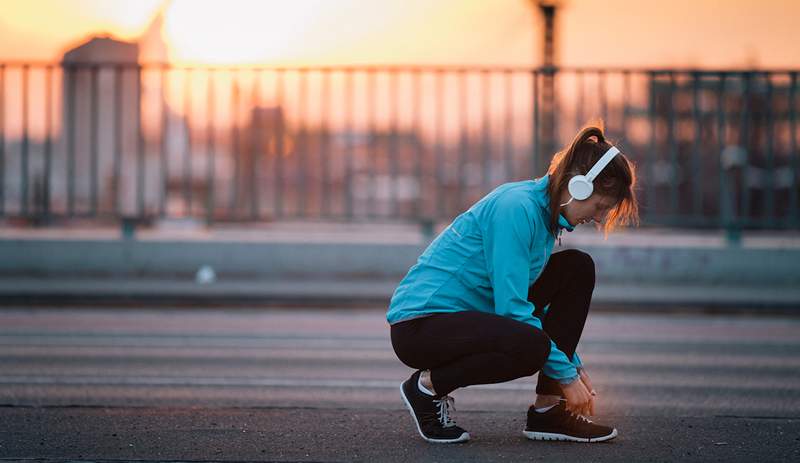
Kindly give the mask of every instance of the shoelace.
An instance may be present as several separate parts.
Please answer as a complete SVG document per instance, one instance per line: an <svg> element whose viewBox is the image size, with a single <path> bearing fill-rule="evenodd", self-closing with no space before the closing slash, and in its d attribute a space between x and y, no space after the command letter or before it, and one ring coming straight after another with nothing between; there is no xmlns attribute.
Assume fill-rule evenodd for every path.
<svg viewBox="0 0 800 463"><path fill-rule="evenodd" d="M566 409L564 405L563 411L573 420L577 422L592 423L592 421L581 414L577 414L570 411ZM566 401L564 399L560 399L562 404L566 404Z"/></svg>
<svg viewBox="0 0 800 463"><path fill-rule="evenodd" d="M438 407L437 415L440 422L444 427L450 427L455 426L455 422L450 418L449 414L449 410L452 406L453 411L457 411L454 404L455 401L453 397L447 395L439 399L432 400Z"/></svg>
<svg viewBox="0 0 800 463"><path fill-rule="evenodd" d="M587 423L592 423L592 421L580 414L576 414L569 412L570 415L574 421L579 422Z"/></svg>

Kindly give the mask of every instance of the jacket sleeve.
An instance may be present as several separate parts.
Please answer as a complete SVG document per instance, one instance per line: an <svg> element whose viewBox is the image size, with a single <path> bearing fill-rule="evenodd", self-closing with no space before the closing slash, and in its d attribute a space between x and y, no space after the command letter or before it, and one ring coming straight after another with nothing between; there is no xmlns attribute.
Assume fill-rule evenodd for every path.
<svg viewBox="0 0 800 463"><path fill-rule="evenodd" d="M581 368L583 365L582 361L579 356L577 352L575 352L573 358L573 364L576 368L577 369Z"/></svg>
<svg viewBox="0 0 800 463"><path fill-rule="evenodd" d="M523 203L524 198L520 198L512 194L498 196L491 212L484 225L483 242L489 280L493 290L495 313L525 323L542 330L540 318L533 316L535 306L527 300L533 232L533 221ZM565 354L551 340L551 352L542 369L544 374L562 383L569 383L578 376L576 368Z"/></svg>
<svg viewBox="0 0 800 463"><path fill-rule="evenodd" d="M541 371L547 376L556 380L562 384L568 384L579 378L577 366L571 362L565 353L558 349L555 343L551 339L551 349L550 354Z"/></svg>
<svg viewBox="0 0 800 463"><path fill-rule="evenodd" d="M562 384L568 384L579 378L579 371L583 366L582 361L576 350L573 355L572 360L556 346L556 345L551 339L551 352L546 363L542 369L543 373L547 376L556 379Z"/></svg>

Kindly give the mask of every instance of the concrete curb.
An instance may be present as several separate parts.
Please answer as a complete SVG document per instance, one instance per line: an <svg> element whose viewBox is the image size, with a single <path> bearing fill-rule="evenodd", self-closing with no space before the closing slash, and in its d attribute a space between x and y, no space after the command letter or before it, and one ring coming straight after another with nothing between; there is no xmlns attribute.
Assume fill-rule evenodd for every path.
<svg viewBox="0 0 800 463"><path fill-rule="evenodd" d="M238 304L267 305L279 304L333 306L339 307L372 305L387 306L399 280L374 279L370 280L327 280L311 279L228 281L200 284L191 281L158 279L6 278L0 280L0 301L7 305L35 301L47 303L88 302L112 303L116 301L131 301L160 305L187 302L221 304L233 303ZM642 284L599 281L596 286L593 298L594 305L645 311L659 306L746 309L771 308L791 309L800 306L800 288L794 287L722 285Z"/></svg>
<svg viewBox="0 0 800 463"><path fill-rule="evenodd" d="M12 240L0 240L0 275L72 276L83 275L124 277L154 277L174 275L191 276L203 265L212 266L217 274L237 278L264 278L313 277L342 279L351 278L396 278L404 276L428 243L404 244L400 243L280 242L170 241L80 240ZM800 249L718 248L647 246L616 246L587 245L578 247L594 257L599 277L612 281L697 284L800 285ZM556 247L554 253L571 247Z"/></svg>
<svg viewBox="0 0 800 463"><path fill-rule="evenodd" d="M396 286L428 244L423 242L339 242L175 240L63 239L14 239L0 239L0 298L6 301L20 301L27 297L52 300L85 298L104 299L132 298L142 300L169 299L261 301L308 303L387 303ZM628 305L655 304L752 307L761 306L800 307L800 248L683 247L667 246L630 246L587 244L579 247L593 256L597 269L598 282L594 298L598 303ZM213 268L216 280L208 284L195 284L195 274L203 265ZM570 247L556 247L556 252Z"/></svg>

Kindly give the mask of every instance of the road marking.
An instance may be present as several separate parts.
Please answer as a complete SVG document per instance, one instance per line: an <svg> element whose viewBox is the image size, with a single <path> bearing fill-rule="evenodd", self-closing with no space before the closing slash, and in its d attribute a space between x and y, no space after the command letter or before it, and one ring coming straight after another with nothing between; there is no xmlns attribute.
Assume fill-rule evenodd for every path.
<svg viewBox="0 0 800 463"><path fill-rule="evenodd" d="M0 375L0 385L61 386L160 386L183 387L276 387L299 388L378 389L395 389L402 379L315 379L293 378L231 377L167 376L122 376L58 375ZM793 397L799 392L794 378L772 378L762 384L754 381L746 381L739 385L724 381L711 381L707 378L650 378L639 374L632 377L618 378L606 378L601 381L606 390L622 387L627 388L668 389L703 389L716 386L720 391L746 393L774 392L778 391ZM534 391L536 386L535 377L527 377L505 383L468 386L472 389L507 391Z"/></svg>

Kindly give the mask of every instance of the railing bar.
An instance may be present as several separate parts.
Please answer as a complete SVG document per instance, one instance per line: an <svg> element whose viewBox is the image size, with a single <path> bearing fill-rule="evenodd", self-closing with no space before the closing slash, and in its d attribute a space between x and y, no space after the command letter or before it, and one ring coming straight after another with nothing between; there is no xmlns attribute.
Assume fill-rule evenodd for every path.
<svg viewBox="0 0 800 463"><path fill-rule="evenodd" d="M444 148L444 120L445 116L444 93L444 76L442 71L436 71L434 78L435 80L435 92L436 104L434 108L434 115L435 119L434 128L434 143L435 147L434 151L435 175L435 195L437 203L436 216L442 219L445 215L445 206L447 190L443 184L444 180L443 169L443 159L445 155Z"/></svg>
<svg viewBox="0 0 800 463"><path fill-rule="evenodd" d="M96 65L91 67L91 92L90 101L91 105L90 124L90 142L91 146L90 151L91 158L90 163L90 193L91 211L90 215L96 215L98 212L98 199L99 142L99 132L98 128L99 120L98 116L99 110L99 100L98 77L99 68Z"/></svg>
<svg viewBox="0 0 800 463"><path fill-rule="evenodd" d="M207 225L211 225L215 218L215 164L216 160L215 151L215 134L216 130L215 123L215 99L214 76L214 69L207 70L207 80L206 95L207 99L206 112L206 168L206 189L207 193L206 198L206 221Z"/></svg>
<svg viewBox="0 0 800 463"><path fill-rule="evenodd" d="M647 215L653 214L657 214L656 189L655 175L657 155L656 148L657 135L656 102L656 84L655 80L656 76L654 73L649 73L649 101L648 114L650 125L650 133L649 148L646 153L647 172L648 174L646 192L646 206L645 211Z"/></svg>
<svg viewBox="0 0 800 463"><path fill-rule="evenodd" d="M575 125L577 129L580 129L585 122L584 116L585 100L584 77L584 73L578 70L575 74L575 79L577 99L577 103L575 109Z"/></svg>
<svg viewBox="0 0 800 463"><path fill-rule="evenodd" d="M614 73L628 71L637 73L690 72L697 71L697 67L652 67L588 66L515 66L477 65L456 64L452 65L424 65L404 63L396 64L355 65L277 66L263 65L248 67L248 69L266 71L315 71L354 70L366 71L371 70L386 72L400 72L419 71L432 72L437 71L454 72L466 70L473 72L478 72L484 70L496 70L518 72L529 72L546 70L548 72L573 72L577 71ZM45 66L55 64L50 60L4 60L3 64L10 66ZM166 65L172 69L179 69L183 67L160 62L148 62L146 63L122 63L121 67L130 68L140 65L146 69ZM702 71L706 73L716 75L723 73L731 74L741 72L717 68L709 68ZM796 72L796 69L785 67L775 67L766 71L775 74ZM211 65L209 66L192 66L199 70L219 69L219 66Z"/></svg>
<svg viewBox="0 0 800 463"><path fill-rule="evenodd" d="M250 118L249 122L250 138L250 176L250 220L257 220L261 217L260 199L259 197L260 193L258 176L261 166L261 156L265 148L262 144L263 136L260 112L258 110L261 106L261 79L262 75L261 71L256 70L251 72L253 79L253 86L250 92Z"/></svg>
<svg viewBox="0 0 800 463"><path fill-rule="evenodd" d="M330 83L331 76L329 71L325 70L320 77L322 81L322 89L320 113L321 113L320 131L321 137L320 143L321 169L321 192L322 206L321 215L326 218L330 218L332 214L331 209L331 197L330 193L331 185L330 158L330 148L331 112L334 106L330 104Z"/></svg>
<svg viewBox="0 0 800 463"><path fill-rule="evenodd" d="M113 196L112 203L113 215L119 218L121 205L120 194L121 163L122 161L122 128L121 113L123 108L122 93L122 69L121 65L116 65L113 69L113 114L112 137L113 141L112 192ZM65 78L69 77L71 81L75 77L66 72L68 68L64 67ZM67 130L68 137L72 130L71 126Z"/></svg>
<svg viewBox="0 0 800 463"><path fill-rule="evenodd" d="M397 185L399 172L398 165L398 147L397 143L398 131L399 106L398 102L399 94L399 80L397 72L389 75L390 109L390 127L389 134L390 138L389 151L389 158L390 180L389 186L390 194L390 213L392 217L397 217L399 210L399 203Z"/></svg>
<svg viewBox="0 0 800 463"><path fill-rule="evenodd" d="M5 132L5 114L6 110L5 103L5 86L6 64L0 62L0 216L5 216L5 187L6 183L5 178L6 153Z"/></svg>
<svg viewBox="0 0 800 463"><path fill-rule="evenodd" d="M742 113L740 117L741 137L740 145L743 149L744 157L742 161L743 186L739 191L739 202L742 206L741 215L747 217L751 217L751 203L750 180L752 173L750 163L751 146L750 134L754 120L751 119L751 100L753 97L753 86L757 84L757 76L747 71L743 76L745 79L745 88Z"/></svg>
<svg viewBox="0 0 800 463"><path fill-rule="evenodd" d="M505 175L506 181L510 181L513 177L513 152L512 148L513 144L513 81L513 74L508 71L504 71L505 83L505 96L504 101L505 109L503 130L504 134L503 138L505 165Z"/></svg>
<svg viewBox="0 0 800 463"><path fill-rule="evenodd" d="M354 182L353 168L354 126L355 97L354 90L354 71L345 70L345 97L344 101L345 109L345 131L346 137L344 141L345 152L344 154L345 170L344 174L345 212L345 216L348 220L352 221L354 217L353 192L353 180Z"/></svg>
<svg viewBox="0 0 800 463"><path fill-rule="evenodd" d="M242 190L244 185L239 121L240 117L240 91L239 84L240 74L234 69L230 74L232 88L231 91L231 112L230 125L231 151L230 155L233 161L233 174L229 192L230 196L227 211L229 219L238 217L238 211L244 199Z"/></svg>
<svg viewBox="0 0 800 463"><path fill-rule="evenodd" d="M678 149L675 136L676 126L675 101L676 87L675 73L669 73L669 116L668 139L668 143L670 155L670 171L671 175L670 188L670 210L673 215L678 211L679 196L679 175L680 171L678 163Z"/></svg>
<svg viewBox="0 0 800 463"><path fill-rule="evenodd" d="M142 117L141 107L143 103L141 90L143 73L140 65L135 68L136 88L135 93L136 97L135 102L135 126L137 165L137 216L141 218L146 215L145 207L146 167L145 162L143 133L141 121Z"/></svg>
<svg viewBox="0 0 800 463"><path fill-rule="evenodd" d="M67 170L66 174L67 192L67 215L70 216L74 214L75 190L75 173L76 139L76 99L75 95L76 89L76 81L78 77L78 69L72 65L65 65L64 69L67 79L67 97L66 101L67 107L66 113L68 119L65 124L65 128L67 133ZM118 190L119 175L114 179ZM121 92L117 90L117 97L119 100Z"/></svg>
<svg viewBox="0 0 800 463"><path fill-rule="evenodd" d="M161 173L159 211L159 216L163 218L167 215L166 206L169 190L169 171L168 156L169 110L167 102L169 97L168 70L166 66L160 66L160 91L161 95L160 102L161 124L160 133L160 147Z"/></svg>
<svg viewBox="0 0 800 463"><path fill-rule="evenodd" d="M621 131L623 134L626 133L629 117L631 93L630 71L623 71L623 99L621 107L622 114L621 121Z"/></svg>
<svg viewBox="0 0 800 463"><path fill-rule="evenodd" d="M376 145L377 140L376 133L376 124L375 120L377 111L376 106L376 77L375 72L369 72L367 76L368 81L367 86L368 124L369 139L367 153L368 180L367 207L367 217L371 218L375 218L376 175Z"/></svg>
<svg viewBox="0 0 800 463"><path fill-rule="evenodd" d="M42 199L44 210L42 211L45 222L49 222L51 210L51 192L52 158L53 154L52 149L52 134L53 130L52 123L53 113L52 108L53 102L52 89L53 83L52 78L53 66L50 65L46 67L45 87L45 118L44 177L43 193L44 197ZM3 112L3 105L0 103L0 112ZM0 183L2 183L2 178L0 178Z"/></svg>
<svg viewBox="0 0 800 463"><path fill-rule="evenodd" d="M275 214L278 219L284 217L284 150L284 121L283 117L284 87L285 71L279 70L276 74L275 89L276 109L273 114L274 120L270 122L270 127L274 133L276 170L275 175L275 193L274 198Z"/></svg>
<svg viewBox="0 0 800 463"><path fill-rule="evenodd" d="M464 202L465 165L468 161L469 136L468 129L468 125L469 121L468 116L469 107L467 101L468 92L466 71L459 71L457 75L459 79L459 113L460 117L459 124L458 158L457 167L456 196L456 206L457 210L461 210Z"/></svg>
<svg viewBox="0 0 800 463"><path fill-rule="evenodd" d="M262 129L261 113L258 109L260 106L260 99L262 71L257 70L252 72L253 80L251 98L250 143L250 205L250 214L251 220L256 220L260 219L260 198L259 177L261 165L261 159L263 148L261 142L263 140Z"/></svg>
<svg viewBox="0 0 800 463"><path fill-rule="evenodd" d="M307 92L308 88L308 70L301 70L299 74L298 89L298 122L300 125L297 148L297 159L296 182L295 192L297 195L297 210L294 216L303 217L306 215L306 195L308 191L306 184L306 178L308 165L307 160L308 138L307 134L308 114Z"/></svg>
<svg viewBox="0 0 800 463"><path fill-rule="evenodd" d="M692 155L693 189L692 215L697 216L702 215L702 193L703 165L701 161L702 153L701 145L702 129L702 122L700 118L700 97L699 93L700 77L699 73L696 72L692 74L692 115L694 131L694 135Z"/></svg>
<svg viewBox="0 0 800 463"><path fill-rule="evenodd" d="M536 70L531 73L532 83L532 103L533 109L531 135L532 140L531 144L532 148L531 165L531 177L535 177L538 173L538 160L541 153L541 138L539 133L540 121L539 88L539 74Z"/></svg>
<svg viewBox="0 0 800 463"><path fill-rule="evenodd" d="M483 120L482 129L483 129L482 146L482 189L481 194L488 192L490 182L492 154L492 145L490 141L490 129L489 122L491 118L491 98L490 75L488 71L482 71Z"/></svg>
<svg viewBox="0 0 800 463"><path fill-rule="evenodd" d="M183 159L183 189L185 213L190 216L192 215L193 203L192 193L194 174L193 170L194 163L192 149L193 149L192 130L193 117L192 116L192 93L191 89L192 83L192 68L186 68L184 75L184 94L183 99L185 126L185 149Z"/></svg>
<svg viewBox="0 0 800 463"><path fill-rule="evenodd" d="M22 107L22 115L21 126L22 134L21 157L21 181L20 185L21 209L21 214L27 217L29 206L29 153L30 149L29 130L29 78L30 68L27 64L22 66L22 85L21 89Z"/></svg>
<svg viewBox="0 0 800 463"><path fill-rule="evenodd" d="M775 179L774 140L773 94L773 86L771 76L765 73L766 85L766 93L765 97L766 101L766 126L765 130L766 134L765 138L766 144L766 179ZM763 183L763 187L766 191L766 204L767 224L772 225L775 221L775 181L767 181Z"/></svg>
<svg viewBox="0 0 800 463"><path fill-rule="evenodd" d="M726 75L720 74L719 79L717 105L717 141L718 151L717 161L719 184L719 219L718 226L721 228L729 228L732 224L732 211L728 211L726 204L729 204L730 200L726 186L726 174L723 167L721 154L725 147L725 106L724 102L725 80Z"/></svg>
<svg viewBox="0 0 800 463"><path fill-rule="evenodd" d="M609 126L610 126L608 119L608 101L606 79L606 72L602 70L598 72L597 80L598 82L598 92L601 108L601 113L603 121Z"/></svg>
<svg viewBox="0 0 800 463"><path fill-rule="evenodd" d="M416 169L415 174L417 186L416 193L416 200L414 203L414 214L418 219L422 219L424 214L424 209L423 198L425 197L423 161L424 163L424 138L422 128L422 120L423 114L421 90L421 80L423 76L420 71L412 71L413 85L413 104L414 108L412 126L412 131L415 135L414 139L415 143L414 150L416 155L415 162Z"/></svg>
<svg viewBox="0 0 800 463"><path fill-rule="evenodd" d="M790 206L791 216L795 222L795 226L800 225L800 176L798 159L800 155L798 152L798 135L797 112L797 90L798 72L791 72L791 83L789 101L790 137L790 142L792 173L793 179L790 197Z"/></svg>

